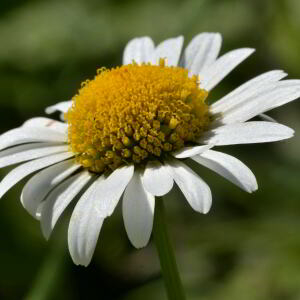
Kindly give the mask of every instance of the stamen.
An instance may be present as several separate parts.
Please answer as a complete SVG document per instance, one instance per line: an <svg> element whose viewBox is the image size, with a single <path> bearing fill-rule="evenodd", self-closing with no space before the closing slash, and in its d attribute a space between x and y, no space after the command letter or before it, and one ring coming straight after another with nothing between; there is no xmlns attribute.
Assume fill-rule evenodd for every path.
<svg viewBox="0 0 300 300"><path fill-rule="evenodd" d="M115 169L121 165L132 163L137 164L144 163L150 160L161 158L169 152L178 149L191 142L195 142L207 128L210 122L210 115L208 106L205 102L208 93L199 87L198 76L188 77L188 70L178 67L169 67L165 65L165 61L161 59L158 66L149 64L138 65L134 63L109 70L104 68L99 69L94 79L85 81L78 93L73 99L73 106L66 115L69 127L68 131L69 141L72 151L76 153L78 162L92 171L100 173Z"/></svg>

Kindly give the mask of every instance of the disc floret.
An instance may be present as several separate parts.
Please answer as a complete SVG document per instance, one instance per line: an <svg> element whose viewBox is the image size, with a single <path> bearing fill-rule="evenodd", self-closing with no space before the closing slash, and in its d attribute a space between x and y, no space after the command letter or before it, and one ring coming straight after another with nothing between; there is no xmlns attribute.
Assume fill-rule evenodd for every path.
<svg viewBox="0 0 300 300"><path fill-rule="evenodd" d="M68 136L71 149L77 156L78 162L93 172L101 173L109 170L113 170L123 164L141 164L154 159L161 159L171 151L177 150L188 144L196 141L207 128L211 119L208 106L205 102L208 93L199 87L198 76L189 77L186 69L179 67L168 67L162 58L159 65L144 64L140 65L134 63L108 70L104 68L99 69L93 80L84 82L77 95L73 96L73 105L66 115L68 126Z"/></svg>

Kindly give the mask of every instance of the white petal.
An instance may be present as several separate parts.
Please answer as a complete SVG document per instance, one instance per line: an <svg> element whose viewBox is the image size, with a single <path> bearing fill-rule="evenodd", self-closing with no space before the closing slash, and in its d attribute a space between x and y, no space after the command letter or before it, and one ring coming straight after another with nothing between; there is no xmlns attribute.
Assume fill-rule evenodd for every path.
<svg viewBox="0 0 300 300"><path fill-rule="evenodd" d="M57 111L64 113L66 113L72 106L72 100L68 100L70 101L66 101L60 102L52 106L47 107L45 111L47 114L51 114Z"/></svg>
<svg viewBox="0 0 300 300"><path fill-rule="evenodd" d="M176 183L193 209L199 212L206 214L210 209L212 202L212 197L210 189L208 185L194 172L187 166L183 163L178 160L173 159L168 161L171 174Z"/></svg>
<svg viewBox="0 0 300 300"><path fill-rule="evenodd" d="M20 127L6 132L0 136L0 150L16 145L25 143L36 142L67 142L67 135L54 130L49 128L27 127Z"/></svg>
<svg viewBox="0 0 300 300"><path fill-rule="evenodd" d="M250 193L258 189L256 178L250 169L238 159L230 155L215 151L209 150L199 155L192 157L196 162L214 171L228 180L234 184L235 184L244 190Z"/></svg>
<svg viewBox="0 0 300 300"><path fill-rule="evenodd" d="M49 192L57 185L67 178L73 173L81 167L81 166L72 159L65 161L61 162L47 168L41 171L35 175L27 182L22 191L21 198L21 202L23 206L33 217L38 218L37 214L37 210L39 205L44 199Z"/></svg>
<svg viewBox="0 0 300 300"><path fill-rule="evenodd" d="M95 208L98 212L101 218L105 218L111 215L117 205L119 200L125 189L132 177L134 172L134 166L125 166L115 170L111 175L104 180L99 182L96 188L96 195L98 200Z"/></svg>
<svg viewBox="0 0 300 300"><path fill-rule="evenodd" d="M141 180L141 174L136 171L126 189L124 193L123 200L123 216L125 228L130 241L134 247L139 248L145 247L147 245L151 235L153 224L154 210L155 202L155 198L151 194L144 190Z"/></svg>
<svg viewBox="0 0 300 300"><path fill-rule="evenodd" d="M43 203L41 211L41 215L40 219L42 231L46 239L48 239L51 233L54 228L57 221L63 212L69 204L76 196L82 190L92 177L93 175L87 171L84 171L69 178L60 185L53 190L47 197Z"/></svg>
<svg viewBox="0 0 300 300"><path fill-rule="evenodd" d="M78 202L71 217L68 234L68 240L70 253L75 264L88 265L93 254L104 218L110 216L113 212L121 196L132 177L134 170L134 166L124 166L124 167L117 169L105 180L103 176L96 180L84 194Z"/></svg>
<svg viewBox="0 0 300 300"><path fill-rule="evenodd" d="M126 45L123 56L123 65L131 64L134 61L139 64L143 63L144 62L150 62L152 53L154 52L154 44L151 38L149 37L142 37L140 38L136 38L132 40Z"/></svg>
<svg viewBox="0 0 300 300"><path fill-rule="evenodd" d="M48 118L40 117L36 117L38 118L33 118L26 121L22 126L27 127L43 127L50 128L63 133L66 133L68 125L65 123Z"/></svg>
<svg viewBox="0 0 300 300"><path fill-rule="evenodd" d="M259 121L250 121L252 122L230 124L219 127L208 132L198 141L201 143L205 143L219 145L245 144L254 143L260 143L277 141L286 139L292 137L295 132L290 128L281 124L269 122Z"/></svg>
<svg viewBox="0 0 300 300"><path fill-rule="evenodd" d="M267 111L278 107L288 103L297 99L300 97L300 80L283 80L285 81L280 81L278 84L278 89L276 89L278 93L283 92L284 90L288 91L287 96L283 97L277 97L272 100L274 101L267 101L267 103L261 112L262 113Z"/></svg>
<svg viewBox="0 0 300 300"><path fill-rule="evenodd" d="M104 180L103 177L100 177L97 182L91 185L87 191L85 192L76 205L71 217L68 230L68 244L70 253L74 263L77 265L82 265L87 266L90 262L93 255L104 219L100 214L98 210L95 210L96 202L102 200L100 195L96 193L97 184L99 184L99 180Z"/></svg>
<svg viewBox="0 0 300 300"><path fill-rule="evenodd" d="M187 147L172 153L173 156L179 159L191 157L204 152L213 147L215 145L211 144L213 145L206 145Z"/></svg>
<svg viewBox="0 0 300 300"><path fill-rule="evenodd" d="M274 85L269 85L270 83L274 83L287 76L287 74L280 70L275 70L268 72L264 73L248 81L231 92L222 98L211 105L211 113L217 113L224 112L242 102L247 100L250 96L256 95L262 92L270 87L274 87Z"/></svg>
<svg viewBox="0 0 300 300"><path fill-rule="evenodd" d="M254 52L254 49L248 48L243 48L241 49L234 50L225 54L219 58L211 65L202 70L199 75L200 77L200 84L201 88L209 91L213 88L226 76L238 65Z"/></svg>
<svg viewBox="0 0 300 300"><path fill-rule="evenodd" d="M145 189L150 193L155 196L162 196L166 194L172 189L173 185L173 180L169 172L168 166L163 165L158 161L149 161L146 166L144 173L142 177L142 182Z"/></svg>
<svg viewBox="0 0 300 300"><path fill-rule="evenodd" d="M74 154L69 152L65 153L62 153L56 154L25 163L17 167L7 174L1 182L0 185L0 198L12 187L17 183L28 175L32 173L48 166L64 160L73 156L74 156Z"/></svg>
<svg viewBox="0 0 300 300"><path fill-rule="evenodd" d="M155 49L154 53L153 53L151 62L154 64L158 64L160 58L165 58L168 66L177 66L179 61L184 40L182 36L178 36L180 37L168 39L160 43Z"/></svg>
<svg viewBox="0 0 300 300"><path fill-rule="evenodd" d="M201 33L193 38L191 42L188 45L183 55L183 66L189 70L189 74L194 75L198 75L203 68L207 67L213 63L214 63L219 53L221 47L222 39L221 35L218 33Z"/></svg>
<svg viewBox="0 0 300 300"><path fill-rule="evenodd" d="M280 81L276 83L270 84L262 91L258 91L248 97L244 98L236 104L229 107L224 111L222 111L222 115L221 119L222 123L227 124L238 122L244 122L256 116L269 110L277 107L299 98L300 94L300 80L287 80L283 81Z"/></svg>
<svg viewBox="0 0 300 300"><path fill-rule="evenodd" d="M68 145L54 145L50 143L37 143L35 144L29 144L18 146L4 150L0 152L0 168L1 168L18 163L50 155L55 153L66 152L70 149Z"/></svg>
<svg viewBox="0 0 300 300"><path fill-rule="evenodd" d="M259 117L264 121L266 121L278 123L276 120L268 115L264 114L260 114Z"/></svg>

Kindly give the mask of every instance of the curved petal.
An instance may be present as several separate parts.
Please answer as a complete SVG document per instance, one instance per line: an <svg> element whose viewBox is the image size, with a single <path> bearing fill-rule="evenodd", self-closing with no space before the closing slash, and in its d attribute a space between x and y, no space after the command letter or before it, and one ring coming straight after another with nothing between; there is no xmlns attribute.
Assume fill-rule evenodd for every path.
<svg viewBox="0 0 300 300"><path fill-rule="evenodd" d="M187 147L172 153L173 156L179 159L181 159L191 157L204 152L213 147L215 145L211 144L213 145L203 145L199 146Z"/></svg>
<svg viewBox="0 0 300 300"><path fill-rule="evenodd" d="M200 33L192 39L186 48L183 55L183 66L189 70L189 75L197 75L206 67L214 63L219 54L221 46L222 40L220 33Z"/></svg>
<svg viewBox="0 0 300 300"><path fill-rule="evenodd" d="M275 99L270 103L268 103L268 106L265 106L263 111L260 112L262 113L268 111L275 108L279 107L297 99L300 97L300 80L283 80L285 81L280 81L278 84L279 90L282 89L280 88L289 90L289 92L287 96L280 99Z"/></svg>
<svg viewBox="0 0 300 300"><path fill-rule="evenodd" d="M173 185L173 180L169 172L168 166L163 165L158 161L149 161L146 166L145 169L144 173L142 176L142 183L145 189L146 190L151 194L155 196L162 196L166 194L172 189Z"/></svg>
<svg viewBox="0 0 300 300"><path fill-rule="evenodd" d="M47 197L43 203L42 201L41 215L40 219L42 232L46 239L50 238L51 233L54 228L57 221L63 212L69 204L87 184L93 175L87 171L84 171L69 178L60 185L55 188Z"/></svg>
<svg viewBox="0 0 300 300"><path fill-rule="evenodd" d="M40 117L36 117L38 118L33 118L26 121L22 126L25 127L47 127L66 134L68 125L65 123L48 118Z"/></svg>
<svg viewBox="0 0 300 300"><path fill-rule="evenodd" d="M275 87L274 84L288 75L282 70L273 70L275 71L270 71L262 74L248 81L237 88L223 97L219 100L212 104L210 108L212 113L219 113L224 112L244 101L246 101L252 96L257 95L262 92L270 88Z"/></svg>
<svg viewBox="0 0 300 300"><path fill-rule="evenodd" d="M199 155L192 157L193 160L202 165L214 171L242 189L250 193L258 189L256 178L250 169L238 159L234 157L227 154L215 151L209 150Z"/></svg>
<svg viewBox="0 0 300 300"><path fill-rule="evenodd" d="M4 150L0 154L0 168L26 161L27 161L42 157L57 153L66 152L69 150L68 145L57 145L49 143L38 143L36 144L29 144L18 146Z"/></svg>
<svg viewBox="0 0 300 300"><path fill-rule="evenodd" d="M139 64L143 63L144 62L148 62L151 60L151 56L154 51L154 44L151 38L149 37L142 37L140 38L136 38L128 42L128 43L125 48L123 55L123 65L130 64L134 61Z"/></svg>
<svg viewBox="0 0 300 300"><path fill-rule="evenodd" d="M68 100L70 101L66 101L60 102L54 105L50 106L45 109L46 114L51 114L57 111L61 112L62 113L66 113L72 106L72 100Z"/></svg>
<svg viewBox="0 0 300 300"><path fill-rule="evenodd" d="M16 145L25 143L38 142L67 142L67 135L49 128L27 127L20 127L6 132L0 136L0 150Z"/></svg>
<svg viewBox="0 0 300 300"><path fill-rule="evenodd" d="M183 163L178 160L173 159L168 161L169 166L171 174L176 183L184 195L188 202L195 211L206 214L210 209L212 202L212 198L211 191L208 185L194 172L187 166Z"/></svg>
<svg viewBox="0 0 300 300"><path fill-rule="evenodd" d="M110 216L114 210L123 192L133 175L134 170L134 166L125 166L114 171L110 176L105 179L103 176L96 180L83 195L78 202L75 208L70 221L68 235L68 243L71 256L75 264L80 264L86 266L90 263L98 238L104 218Z"/></svg>
<svg viewBox="0 0 300 300"><path fill-rule="evenodd" d="M156 47L152 56L151 62L154 64L158 64L160 58L165 58L168 66L177 66L179 61L184 40L182 36L178 36L180 37L172 38L168 39L162 42Z"/></svg>
<svg viewBox="0 0 300 300"><path fill-rule="evenodd" d="M250 121L252 122L230 124L219 127L208 132L198 141L201 143L213 144L217 146L224 145L242 144L257 143L261 143L277 141L287 139L293 136L294 132L292 129L284 125L276 123L261 121Z"/></svg>
<svg viewBox="0 0 300 300"><path fill-rule="evenodd" d="M79 164L75 163L74 159L61 162L47 168L41 171L32 177L25 185L22 191L21 196L21 202L24 208L35 218L39 218L40 215L37 215L38 208L39 204L43 201L47 194L55 187L81 167Z"/></svg>
<svg viewBox="0 0 300 300"><path fill-rule="evenodd" d="M238 65L254 52L254 49L248 48L244 48L240 49L234 50L225 54L219 58L211 65L206 68L200 72L199 77L200 75L200 84L201 88L209 91L212 89L226 76Z"/></svg>
<svg viewBox="0 0 300 300"><path fill-rule="evenodd" d="M264 114L260 114L259 117L264 121L273 122L278 123L276 120L268 115Z"/></svg>
<svg viewBox="0 0 300 300"><path fill-rule="evenodd" d="M68 152L66 153L62 153L56 154L25 163L17 167L7 174L1 182L0 185L0 198L12 187L17 183L28 175L48 166L52 165L56 163L67 159L75 155L72 153Z"/></svg>
<svg viewBox="0 0 300 300"><path fill-rule="evenodd" d="M262 91L258 91L253 94L255 95L250 95L235 104L230 106L224 111L222 111L222 115L221 119L222 123L227 124L238 122L244 122L260 114L294 100L300 97L300 80L284 80L269 85Z"/></svg>
<svg viewBox="0 0 300 300"><path fill-rule="evenodd" d="M125 228L130 241L134 247L139 248L145 247L147 245L151 235L153 223L155 200L154 196L153 196L144 189L141 180L141 175L139 172L135 172L130 182L125 190L123 198L123 216Z"/></svg>
<svg viewBox="0 0 300 300"><path fill-rule="evenodd" d="M108 177L104 180L100 181L96 188L96 192L100 200L96 202L95 208L98 212L100 217L105 218L111 215L117 205L119 200L125 189L127 185L130 181L133 175L134 171L134 166L132 165L130 166L125 166L117 169Z"/></svg>
<svg viewBox="0 0 300 300"><path fill-rule="evenodd" d="M101 176L97 181L92 184L89 188L83 195L77 203L71 217L68 230L68 245L70 253L74 263L78 265L88 266L90 262L93 255L104 219L99 212L95 207L96 201L101 201L100 196L96 192L97 185L100 180L105 180Z"/></svg>

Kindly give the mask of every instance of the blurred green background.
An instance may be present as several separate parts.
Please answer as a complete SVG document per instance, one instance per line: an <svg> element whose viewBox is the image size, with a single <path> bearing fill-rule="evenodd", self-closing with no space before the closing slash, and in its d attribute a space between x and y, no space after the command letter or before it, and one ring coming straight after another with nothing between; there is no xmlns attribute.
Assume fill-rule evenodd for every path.
<svg viewBox="0 0 300 300"><path fill-rule="evenodd" d="M210 95L209 100L215 100L246 80L260 73L273 69L283 69L289 73L289 78L300 78L300 2L296 0L279 1L269 0L240 1L194 0L183 1L175 0L105 0L54 0L48 1L26 0L5 0L0 2L0 107L1 113L0 132L16 127L32 116L44 116L44 108L59 101L70 99L80 86L80 82L94 76L96 69L102 66L112 67L121 64L122 52L127 41L133 37L147 35L152 36L156 43L166 38L184 34L186 43L196 34L203 31L217 31L222 33L224 41L221 53L237 47L255 47L257 51L225 79ZM293 300L300 299L300 141L300 102L295 102L270 113L272 117L296 130L296 136L290 140L273 144L224 147L225 152L236 155L250 167L257 176L259 189L255 194L249 195L205 168L194 167L212 188L214 200L212 210L206 216L195 213L176 189L166 198L169 229L176 251L180 271L189 300L232 300ZM19 200L23 182L11 190L0 202L0 299L118 299L122 300L139 299L166 299L155 248L152 241L146 249L137 251L130 246L125 233L120 209L104 224L92 263L88 268L73 266L67 250L67 226L72 207L63 216L49 242L45 241L40 232L39 223L29 216L22 207ZM0 172L1 178L9 170L3 168Z"/></svg>

